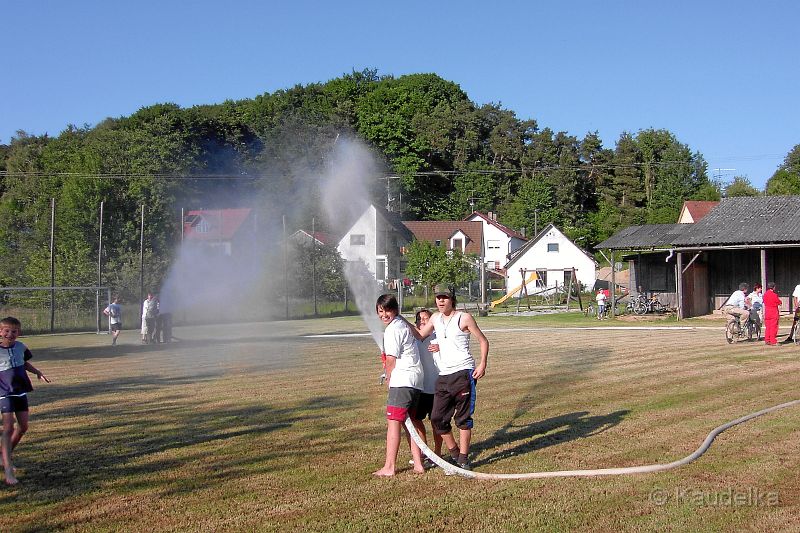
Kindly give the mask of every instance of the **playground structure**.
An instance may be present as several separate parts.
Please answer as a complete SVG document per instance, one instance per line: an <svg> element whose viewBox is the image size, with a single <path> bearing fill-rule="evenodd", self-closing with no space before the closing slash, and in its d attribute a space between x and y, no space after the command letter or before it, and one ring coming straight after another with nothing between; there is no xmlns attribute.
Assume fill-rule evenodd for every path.
<svg viewBox="0 0 800 533"><path fill-rule="evenodd" d="M517 296L517 311L518 313L524 299L529 311L531 309L529 297L534 296L541 296L548 305L559 305L565 298L565 309L569 310L571 301L577 301L579 308L583 310L580 294L580 284L577 279L574 268L552 269L529 269L519 268L520 276L523 281L520 285L507 292L504 296L491 302L490 306L493 310L497 306L502 304L511 298ZM561 287L557 284L550 286L545 283L547 272L556 272L569 273L569 277ZM530 284L534 285L532 293L528 288Z"/></svg>

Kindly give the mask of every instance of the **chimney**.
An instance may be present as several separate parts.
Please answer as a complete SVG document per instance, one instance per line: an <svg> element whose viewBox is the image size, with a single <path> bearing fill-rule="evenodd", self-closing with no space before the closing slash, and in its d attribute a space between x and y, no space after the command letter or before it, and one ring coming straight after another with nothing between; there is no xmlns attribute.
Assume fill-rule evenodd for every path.
<svg viewBox="0 0 800 533"><path fill-rule="evenodd" d="M493 214L490 210L487 215L487 216L489 220L493 220Z"/></svg>
<svg viewBox="0 0 800 533"><path fill-rule="evenodd" d="M523 237L526 237L526 228L524 227L522 227L520 232Z"/></svg>
<svg viewBox="0 0 800 533"><path fill-rule="evenodd" d="M492 220L496 222L497 220L497 215L495 211L493 214L492 212Z"/></svg>

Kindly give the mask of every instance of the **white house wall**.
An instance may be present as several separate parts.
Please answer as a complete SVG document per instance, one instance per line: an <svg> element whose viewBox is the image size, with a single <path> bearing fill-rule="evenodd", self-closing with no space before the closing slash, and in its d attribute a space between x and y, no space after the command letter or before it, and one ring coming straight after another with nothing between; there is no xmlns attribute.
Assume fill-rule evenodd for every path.
<svg viewBox="0 0 800 533"><path fill-rule="evenodd" d="M363 261L374 277L376 275L377 225L377 212L374 206L370 206L343 237L339 242L337 248L344 261ZM360 235L365 235L365 245L351 245L351 235Z"/></svg>
<svg viewBox="0 0 800 533"><path fill-rule="evenodd" d="M507 263L508 259L508 254L512 251L519 248L521 244L512 249L510 242L512 240L506 233L495 226L489 223L480 216L475 215L468 220L473 221L480 221L483 226L483 246L485 261L490 264L490 267L494 267L495 262L499 268ZM500 247L489 249L489 243L498 243ZM512 239L521 242L520 239Z"/></svg>
<svg viewBox="0 0 800 533"><path fill-rule="evenodd" d="M594 285L596 276L594 260L588 256L562 233L554 228L552 228L529 248L523 255L508 266L506 287L509 292L522 284L522 278L520 272L521 267L527 270L526 277L530 276L532 270L539 269L552 269L547 274L547 287L563 286L564 281L563 268L574 268L578 281L584 286L590 288ZM548 244L558 244L558 252L548 252ZM528 293L537 291L532 282L528 287Z"/></svg>

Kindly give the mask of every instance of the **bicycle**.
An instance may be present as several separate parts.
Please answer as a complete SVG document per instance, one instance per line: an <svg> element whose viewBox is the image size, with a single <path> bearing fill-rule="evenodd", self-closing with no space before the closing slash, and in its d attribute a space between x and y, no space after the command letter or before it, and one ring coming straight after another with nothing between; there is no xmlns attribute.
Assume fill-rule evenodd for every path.
<svg viewBox="0 0 800 533"><path fill-rule="evenodd" d="M585 317L593 317L597 318L598 313L597 308L595 303L588 303L585 312ZM602 317L604 319L610 318L610 305L606 305L603 312Z"/></svg>
<svg viewBox="0 0 800 533"><path fill-rule="evenodd" d="M588 303L584 313L586 317L593 317L597 318L597 307L595 302ZM615 316L620 316L627 313L628 314L632 312L630 309L630 301L626 307L619 301L617 301L617 311ZM611 304L609 303L605 305L602 319L611 319Z"/></svg>
<svg viewBox="0 0 800 533"><path fill-rule="evenodd" d="M725 330L726 339L729 344L746 339L751 342L754 336L757 341L761 335L761 325L757 313L751 309L746 324L743 328L737 316L729 314L729 318Z"/></svg>
<svg viewBox="0 0 800 533"><path fill-rule="evenodd" d="M647 313L663 313L667 312L667 307L658 300L658 296L654 294L648 299L644 294L640 293L631 303L633 307L633 312L639 315L643 315Z"/></svg>

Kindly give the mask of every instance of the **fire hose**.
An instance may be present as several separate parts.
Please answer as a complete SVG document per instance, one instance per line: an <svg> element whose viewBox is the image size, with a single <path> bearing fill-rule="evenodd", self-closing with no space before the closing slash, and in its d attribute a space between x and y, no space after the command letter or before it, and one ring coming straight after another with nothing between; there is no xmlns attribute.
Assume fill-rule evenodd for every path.
<svg viewBox="0 0 800 533"><path fill-rule="evenodd" d="M434 463L443 469L446 474L457 474L467 478L492 480L515 479L534 479L558 477L587 477L617 475L652 473L669 470L685 465L694 461L704 454L710 447L716 436L730 428L769 413L800 404L800 399L773 406L730 421L715 428L709 433L701 445L691 454L674 462L627 467L539 472L512 474L490 473L483 473L462 469L440 457L428 447L418 434L410 418L405 419L405 425L411 437L424 454Z"/></svg>

